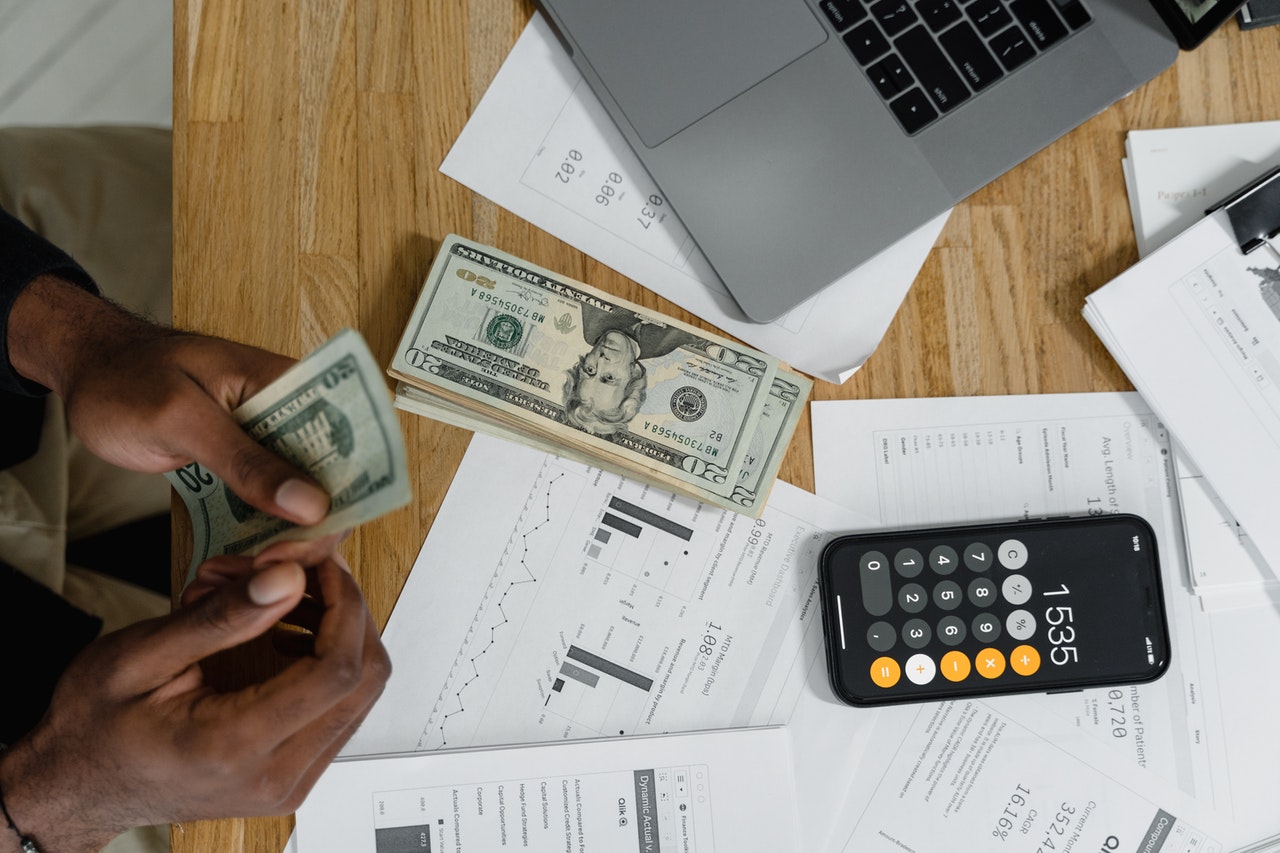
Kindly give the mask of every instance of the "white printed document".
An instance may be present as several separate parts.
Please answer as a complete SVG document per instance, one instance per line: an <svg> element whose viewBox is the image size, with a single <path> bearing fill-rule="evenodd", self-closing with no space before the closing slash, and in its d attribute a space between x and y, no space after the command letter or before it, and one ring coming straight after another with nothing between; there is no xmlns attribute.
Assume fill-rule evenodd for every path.
<svg viewBox="0 0 1280 853"><path fill-rule="evenodd" d="M1083 734L1055 729L1050 721L1009 712L1011 704L1004 700L944 702L910 706L878 720L863 772L854 779L837 835L844 840L843 853L901 853L905 851L1009 851L1013 853L1217 853L1225 848L1210 828L1215 817L1161 778L1113 760L1104 747Z"/></svg>
<svg viewBox="0 0 1280 853"><path fill-rule="evenodd" d="M1208 217L1088 297L1084 315L1139 392L1175 436L1181 452L1209 483L1273 573L1280 564L1280 525L1275 525L1275 483L1280 482L1280 259L1265 247L1247 255L1241 252L1223 210Z"/></svg>
<svg viewBox="0 0 1280 853"><path fill-rule="evenodd" d="M553 853L570 850L585 853L737 853L754 850L784 853L801 851L788 738L785 728L759 729L375 757L337 761L322 776L297 814L297 849L305 853L432 853L513 850Z"/></svg>
<svg viewBox="0 0 1280 853"><path fill-rule="evenodd" d="M582 78L540 14L534 15L440 168L443 173L735 337L788 362L796 369L832 382L844 382L875 350L950 214L937 217L773 323L757 324L745 317ZM788 239L784 234L743 234L743 241Z"/></svg>
<svg viewBox="0 0 1280 853"><path fill-rule="evenodd" d="M1203 217L1206 209L1218 203L1255 178L1280 163L1280 120L1220 125L1130 131L1126 137L1125 175L1140 257L1144 257Z"/></svg>
<svg viewBox="0 0 1280 853"><path fill-rule="evenodd" d="M1206 208L1221 201L1280 162L1280 121L1130 131L1126 139L1125 172L1140 257L1145 255L1203 219ZM1259 555L1246 530L1230 514L1203 475L1174 448L1191 580L1205 608L1222 610L1280 601L1280 582Z"/></svg>
<svg viewBox="0 0 1280 853"><path fill-rule="evenodd" d="M344 751L344 756L791 723L806 843L818 850L832 827L843 784L856 766L869 720L837 704L827 683L815 573L821 549L834 534L867 527L857 514L779 481L760 520L694 502L589 466L479 434L475 435L383 634L395 670L381 698Z"/></svg>
<svg viewBox="0 0 1280 853"><path fill-rule="evenodd" d="M1169 439L1162 425L1136 393L817 402L812 405L816 485L820 494L842 503L890 528L1104 512L1129 512L1145 517L1157 534L1174 653L1169 671L1155 683L1058 695L1031 695L990 700L992 707L1047 725L1046 709L1152 778L1170 781L1220 816L1212 831L1230 849L1280 832L1273 795L1280 786L1273 708L1280 704L1280 652L1280 613L1271 606L1220 614L1204 613L1187 584Z"/></svg>

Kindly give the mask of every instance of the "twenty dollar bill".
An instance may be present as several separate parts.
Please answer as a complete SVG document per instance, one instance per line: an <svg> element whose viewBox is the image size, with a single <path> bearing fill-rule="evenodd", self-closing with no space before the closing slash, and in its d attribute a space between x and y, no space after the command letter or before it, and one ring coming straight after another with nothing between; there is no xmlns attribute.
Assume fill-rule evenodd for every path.
<svg viewBox="0 0 1280 853"><path fill-rule="evenodd" d="M420 393L397 395L402 408L571 455L705 501L755 515L761 509L812 383L780 366L775 358L540 268L498 250L451 235L443 243L388 371Z"/></svg>
<svg viewBox="0 0 1280 853"><path fill-rule="evenodd" d="M297 466L320 483L331 496L330 512L319 524L305 528L255 509L226 487L226 483L195 462L165 475L183 499L192 521L194 548L188 580L202 561L219 554L256 554L272 542L288 539L311 539L350 528L406 504L411 498L402 435L379 369L361 335L347 328L302 360L232 413L255 441Z"/></svg>

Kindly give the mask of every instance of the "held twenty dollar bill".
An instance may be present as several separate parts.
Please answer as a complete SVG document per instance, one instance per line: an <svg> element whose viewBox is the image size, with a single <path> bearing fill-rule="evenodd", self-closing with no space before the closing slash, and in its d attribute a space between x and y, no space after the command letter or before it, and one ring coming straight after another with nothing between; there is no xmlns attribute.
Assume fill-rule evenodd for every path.
<svg viewBox="0 0 1280 853"><path fill-rule="evenodd" d="M466 413L485 422L488 432L549 446L713 503L753 514L761 509L755 496L770 486L782 458L759 460L759 453L784 449L791 435L756 438L761 424L777 406L780 388L793 388L802 407L810 382L781 368L774 358L540 268L498 250L451 235L442 244L388 372L425 393L415 395L413 411L430 414L432 400L449 410L454 423ZM797 418L781 417L793 429Z"/></svg>
<svg viewBox="0 0 1280 853"><path fill-rule="evenodd" d="M361 335L346 328L290 369L232 413L253 439L315 478L331 496L330 512L317 526L301 527L253 508L228 489L223 481L195 462L165 475L184 501L192 521L194 546L188 581L203 560L221 554L256 554L272 542L289 539L311 539L355 526L406 504L411 498L402 435L380 371Z"/></svg>

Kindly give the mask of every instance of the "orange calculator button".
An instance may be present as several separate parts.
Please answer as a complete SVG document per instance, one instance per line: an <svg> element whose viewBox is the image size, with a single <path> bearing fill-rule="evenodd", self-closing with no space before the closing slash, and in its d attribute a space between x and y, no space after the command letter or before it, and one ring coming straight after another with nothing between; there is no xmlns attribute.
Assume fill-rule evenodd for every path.
<svg viewBox="0 0 1280 853"><path fill-rule="evenodd" d="M938 671L948 680L954 682L961 682L971 674L971 664L969 658L962 652L953 650L947 653L942 657Z"/></svg>
<svg viewBox="0 0 1280 853"><path fill-rule="evenodd" d="M900 665L891 657L880 657L873 662L870 671L872 681L881 688L891 688L900 680L901 674Z"/></svg>
<svg viewBox="0 0 1280 853"><path fill-rule="evenodd" d="M975 658L975 666L979 675L985 678L992 679L999 677L1004 672L1006 664L1004 656L999 650L992 648L987 648L980 651Z"/></svg>
<svg viewBox="0 0 1280 853"><path fill-rule="evenodd" d="M1040 667L1041 659L1037 649L1029 645L1018 645L1010 654L1010 666L1018 675L1027 676L1034 674Z"/></svg>

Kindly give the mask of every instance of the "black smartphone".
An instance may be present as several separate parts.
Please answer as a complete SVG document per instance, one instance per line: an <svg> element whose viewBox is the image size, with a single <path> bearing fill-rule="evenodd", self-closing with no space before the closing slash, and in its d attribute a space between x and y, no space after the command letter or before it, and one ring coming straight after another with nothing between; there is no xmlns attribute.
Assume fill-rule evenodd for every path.
<svg viewBox="0 0 1280 853"><path fill-rule="evenodd" d="M1098 686L1146 682L1156 679L1169 667L1170 645L1155 538L1148 523L1136 515L1120 514L848 535L833 540L822 552L819 578L829 674L836 696L849 704L863 706L1025 692L1062 692Z"/></svg>

